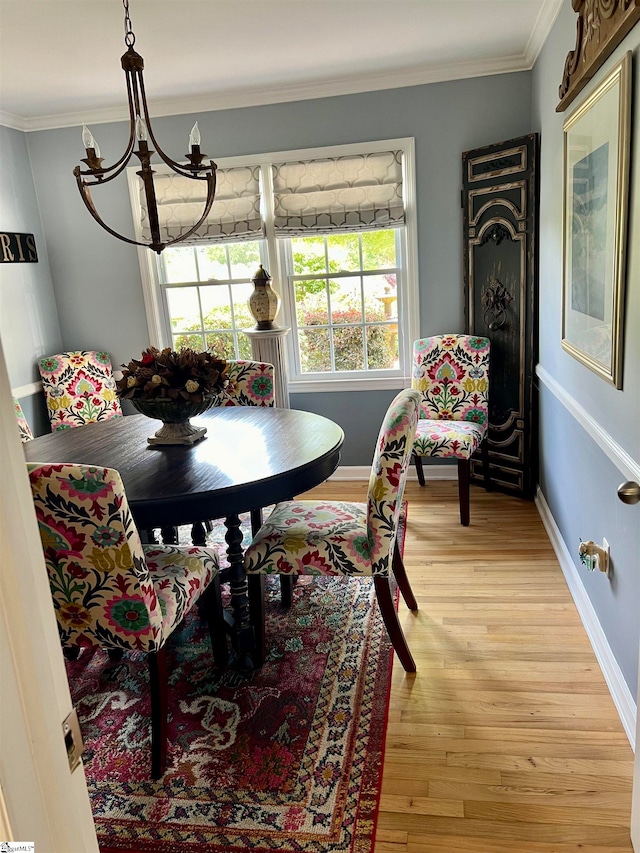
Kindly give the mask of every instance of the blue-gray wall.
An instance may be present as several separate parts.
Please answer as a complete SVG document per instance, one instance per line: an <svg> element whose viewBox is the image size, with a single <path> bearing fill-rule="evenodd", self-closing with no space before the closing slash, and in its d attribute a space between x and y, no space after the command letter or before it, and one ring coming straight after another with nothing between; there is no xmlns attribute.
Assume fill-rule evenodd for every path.
<svg viewBox="0 0 640 853"><path fill-rule="evenodd" d="M37 359L49 353L60 351L62 340L46 245L30 163L26 135L20 132L0 126L0 230L7 232L34 233L39 262L4 264L0 267L0 332L10 381L14 389L27 386L39 380ZM28 421L36 435L47 430L48 421L42 395L24 396L21 402Z"/></svg>
<svg viewBox="0 0 640 853"><path fill-rule="evenodd" d="M627 50L634 50L634 94L632 168L631 182L623 389L618 391L563 350L561 344L562 288L562 124L568 114L555 112L566 53L575 45L575 16L569 3L565 3L533 71L532 129L541 131L540 268L539 363L552 381L540 382L541 415L540 486L558 527L580 573L581 579L634 698L637 692L638 655L640 626L640 506L626 507L616 497L616 487L626 478L567 407L581 406L623 452L640 462L640 131L640 66L638 61L640 26L635 28L598 73L595 79L569 108L569 113ZM604 536L610 544L613 573L611 580L599 572L589 573L580 564L577 555L579 539L601 542Z"/></svg>
<svg viewBox="0 0 640 853"><path fill-rule="evenodd" d="M154 132L166 151L178 157L185 151L191 124L197 117L206 153L220 157L401 137L415 137L416 152L421 334L463 330L463 293L460 208L461 154L464 150L529 132L531 107L529 72L324 99L154 119ZM48 246L63 339L68 348L103 348L111 352L115 365L127 360L149 343L136 249L113 239L92 220L82 205L71 171L84 153L79 128L29 133L28 142ZM292 406L322 412L342 424L346 435L342 463L349 465L369 465L383 413L395 392L358 392L354 395L294 394ZM94 201L108 223L118 231L134 235L126 180L115 193L108 187L94 191ZM124 150L127 127L120 123L91 126L105 159L110 163Z"/></svg>

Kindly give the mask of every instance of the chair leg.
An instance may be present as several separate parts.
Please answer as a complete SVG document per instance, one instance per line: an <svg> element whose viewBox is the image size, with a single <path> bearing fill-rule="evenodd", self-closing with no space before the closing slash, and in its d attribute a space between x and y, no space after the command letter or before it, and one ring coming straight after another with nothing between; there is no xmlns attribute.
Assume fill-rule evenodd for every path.
<svg viewBox="0 0 640 853"><path fill-rule="evenodd" d="M425 480L423 466L422 457L413 452L413 459L415 464L419 485L423 487L425 486Z"/></svg>
<svg viewBox="0 0 640 853"><path fill-rule="evenodd" d="M470 459L458 459L458 485L459 497L460 521L463 526L468 526L470 521L469 498L470 466Z"/></svg>
<svg viewBox="0 0 640 853"><path fill-rule="evenodd" d="M296 576L292 575L280 575L281 604L284 609L290 609L292 602L294 584L295 586Z"/></svg>
<svg viewBox="0 0 640 853"><path fill-rule="evenodd" d="M165 646L158 651L147 654L149 671L151 707L151 775L153 779L161 778L166 768L168 691L166 657Z"/></svg>
<svg viewBox="0 0 640 853"><path fill-rule="evenodd" d="M416 665L406 642L397 614L394 604L388 577L374 576L374 583L378 602L383 620L395 651L405 671L410 672L416 672Z"/></svg>
<svg viewBox="0 0 640 853"><path fill-rule="evenodd" d="M418 610L418 605L412 590L407 576L405 567L396 541L394 548L392 563L392 570L406 604L409 609L413 611Z"/></svg>
<svg viewBox="0 0 640 853"><path fill-rule="evenodd" d="M296 576L286 575L280 575L281 600L281 604L284 609L289 609L292 604L293 588L296 581ZM262 525L263 521L263 513L261 508L251 510L250 516L252 536L255 536Z"/></svg>
<svg viewBox="0 0 640 853"><path fill-rule="evenodd" d="M262 508L258 508L250 511L250 515L251 529L252 536L255 536L262 525L263 521L263 517Z"/></svg>
<svg viewBox="0 0 640 853"><path fill-rule="evenodd" d="M254 632L254 637L255 651L253 655L253 660L255 668L260 668L264 662L266 646L265 631L265 608L264 603L265 581L265 576L261 574L249 574L247 577L250 614L251 621Z"/></svg>
<svg viewBox="0 0 640 853"><path fill-rule="evenodd" d="M483 468L483 473L485 489L487 492L491 490L490 469L488 439L486 434L480 445Z"/></svg>
<svg viewBox="0 0 640 853"><path fill-rule="evenodd" d="M120 661L123 657L124 653L124 649L118 648L109 648L108 651L108 656L110 660L115 662Z"/></svg>
<svg viewBox="0 0 640 853"><path fill-rule="evenodd" d="M66 660L73 661L78 659L82 647L75 645L77 646L71 646L63 647L63 655Z"/></svg>
<svg viewBox="0 0 640 853"><path fill-rule="evenodd" d="M222 668L226 667L228 663L228 650L226 630L221 594L220 576L216 575L201 597L208 625L214 660L217 665Z"/></svg>

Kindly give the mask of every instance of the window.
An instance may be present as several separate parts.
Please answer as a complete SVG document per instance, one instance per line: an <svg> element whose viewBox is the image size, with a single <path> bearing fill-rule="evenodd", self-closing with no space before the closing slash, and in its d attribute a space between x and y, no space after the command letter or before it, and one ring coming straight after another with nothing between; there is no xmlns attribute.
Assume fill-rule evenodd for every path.
<svg viewBox="0 0 640 853"><path fill-rule="evenodd" d="M241 331L254 325L246 303L253 288L251 280L260 263L270 271L282 301L277 323L292 328L288 339L288 372L292 391L346 389L403 387L410 376L411 346L418 333L417 285L413 162L413 140L408 139L223 160L218 163L218 190L202 236L166 249L158 259L146 249L139 250L152 343L161 346L215 347L229 358L251 358L250 339ZM161 223L168 240L187 230L201 209L199 184L167 174L165 185L156 183ZM145 214L136 176L129 175L138 235L145 236Z"/></svg>
<svg viewBox="0 0 640 853"><path fill-rule="evenodd" d="M187 347L199 350L213 348L230 359L251 358L250 340L241 330L252 326L254 322L247 305L253 286L251 279L261 261L259 241L246 241L169 248L161 254L160 268L166 307L165 317L170 326L171 344L174 348Z"/></svg>
<svg viewBox="0 0 640 853"><path fill-rule="evenodd" d="M302 374L390 370L399 368L397 296L397 278L400 271L396 262L396 235L394 230L389 229L370 232L301 237L289 240L286 247L295 311L294 331L299 369Z"/></svg>

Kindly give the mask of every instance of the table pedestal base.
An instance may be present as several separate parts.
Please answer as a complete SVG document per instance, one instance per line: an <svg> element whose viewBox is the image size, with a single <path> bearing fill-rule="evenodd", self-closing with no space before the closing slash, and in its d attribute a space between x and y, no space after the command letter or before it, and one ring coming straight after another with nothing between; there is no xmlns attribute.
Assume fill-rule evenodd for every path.
<svg viewBox="0 0 640 853"><path fill-rule="evenodd" d="M247 579L244 569L244 556L242 548L243 535L239 516L235 514L226 517L224 522L227 529L225 536L229 566L231 601L234 620L234 626L232 636L233 643L238 653L240 669L253 669L254 663L252 656L255 649L255 641L253 628L251 623Z"/></svg>

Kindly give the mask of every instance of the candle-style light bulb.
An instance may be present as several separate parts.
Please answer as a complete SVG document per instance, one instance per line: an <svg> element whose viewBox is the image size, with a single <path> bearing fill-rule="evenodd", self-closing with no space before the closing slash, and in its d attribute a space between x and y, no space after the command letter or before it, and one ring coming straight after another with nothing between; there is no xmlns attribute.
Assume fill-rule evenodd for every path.
<svg viewBox="0 0 640 853"><path fill-rule="evenodd" d="M189 140L189 145L192 149L195 146L200 146L201 142L201 137L197 121L196 121L190 133Z"/></svg>
<svg viewBox="0 0 640 853"><path fill-rule="evenodd" d="M91 132L87 126L83 124L82 134L82 138L83 144L86 150L90 149L90 148L94 149L96 157L100 157L100 149Z"/></svg>
<svg viewBox="0 0 640 853"><path fill-rule="evenodd" d="M135 122L135 127L136 139L140 142L145 141L146 143L148 136L146 125L143 119L137 114Z"/></svg>

